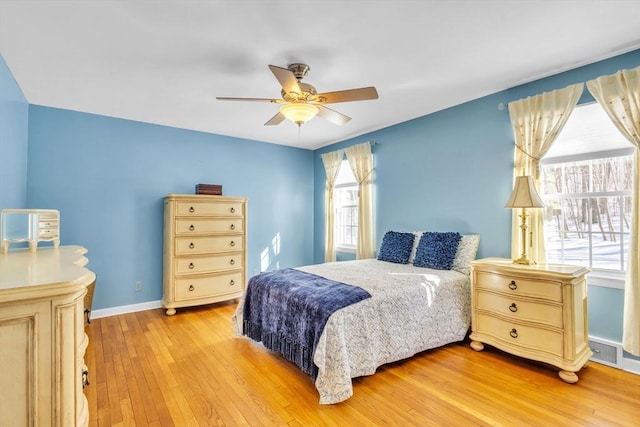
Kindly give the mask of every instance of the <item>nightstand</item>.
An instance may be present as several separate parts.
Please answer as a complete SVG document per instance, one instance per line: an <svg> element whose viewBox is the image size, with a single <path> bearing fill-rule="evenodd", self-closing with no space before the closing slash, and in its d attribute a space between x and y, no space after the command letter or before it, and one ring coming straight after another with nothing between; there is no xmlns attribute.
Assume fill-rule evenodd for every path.
<svg viewBox="0 0 640 427"><path fill-rule="evenodd" d="M580 266L560 264L522 265L512 263L511 259L487 258L472 262L472 319L471 348L481 352L485 343L518 356L547 363L560 368L559 376L564 382L573 383L578 381L577 373L592 356L588 341L586 276L590 269Z"/></svg>

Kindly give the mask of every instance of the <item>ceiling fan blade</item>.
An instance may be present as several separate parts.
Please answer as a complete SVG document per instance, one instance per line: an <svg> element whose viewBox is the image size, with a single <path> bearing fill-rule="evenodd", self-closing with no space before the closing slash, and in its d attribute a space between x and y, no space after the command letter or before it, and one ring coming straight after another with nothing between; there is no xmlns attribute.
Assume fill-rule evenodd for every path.
<svg viewBox="0 0 640 427"><path fill-rule="evenodd" d="M346 102L367 100L378 99L378 94L375 87L366 87L362 88L339 91L322 93L316 94L313 98L313 100L324 104Z"/></svg>
<svg viewBox="0 0 640 427"><path fill-rule="evenodd" d="M230 101L245 101L260 102L280 103L282 100L278 99L260 98L249 98L229 97L216 97L217 100Z"/></svg>
<svg viewBox="0 0 640 427"><path fill-rule="evenodd" d="M302 92L298 84L298 81L294 74L288 69L272 65L269 65L269 67L276 78L279 82L286 94L293 92L299 95L303 93Z"/></svg>
<svg viewBox="0 0 640 427"><path fill-rule="evenodd" d="M336 111L328 108L321 105L316 105L319 109L318 116L323 118L339 126L343 125L352 119L350 117Z"/></svg>
<svg viewBox="0 0 640 427"><path fill-rule="evenodd" d="M285 121L285 116L281 113L279 112L275 115L264 124L266 126L276 125L280 124L284 119Z"/></svg>

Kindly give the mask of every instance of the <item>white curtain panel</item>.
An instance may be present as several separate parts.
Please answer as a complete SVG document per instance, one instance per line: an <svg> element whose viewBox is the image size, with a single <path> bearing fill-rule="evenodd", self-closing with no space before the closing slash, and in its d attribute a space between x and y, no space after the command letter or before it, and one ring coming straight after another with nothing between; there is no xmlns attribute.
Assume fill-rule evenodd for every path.
<svg viewBox="0 0 640 427"><path fill-rule="evenodd" d="M326 176L325 199L325 262L329 262L336 261L336 254L334 238L334 207L333 192L334 186L344 154L343 150L326 153L321 155L325 170Z"/></svg>
<svg viewBox="0 0 640 427"><path fill-rule="evenodd" d="M560 131L564 127L585 86L582 83L509 103L509 112L516 145L515 151L514 182L517 176L526 175L532 176L537 189L539 187L539 163L551 146ZM528 209L529 221L529 227L533 240L528 248L528 258L539 263L546 263L546 257L544 239L543 213L542 209ZM521 241L520 219L517 215L519 210L514 209L512 216L512 258L517 259L520 255Z"/></svg>
<svg viewBox="0 0 640 427"><path fill-rule="evenodd" d="M375 245L373 223L372 189L373 185L373 160L370 142L364 143L352 146L345 149L346 155L353 173L359 184L358 203L358 237L356 253L356 258L361 259L374 258L375 254Z"/></svg>
<svg viewBox="0 0 640 427"><path fill-rule="evenodd" d="M597 101L604 109L621 133L635 146L634 161L634 177L632 185L632 213L630 229L630 240L624 292L623 349L636 356L640 356L640 242L638 236L640 230L640 67L630 70L623 70L611 75L600 77L587 83L588 89Z"/></svg>

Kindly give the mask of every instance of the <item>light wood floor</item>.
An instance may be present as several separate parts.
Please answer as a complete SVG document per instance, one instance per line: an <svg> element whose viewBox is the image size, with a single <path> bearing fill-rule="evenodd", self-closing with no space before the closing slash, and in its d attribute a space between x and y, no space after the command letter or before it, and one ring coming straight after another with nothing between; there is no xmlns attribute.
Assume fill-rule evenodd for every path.
<svg viewBox="0 0 640 427"><path fill-rule="evenodd" d="M87 331L90 341L86 357L92 381L86 390L90 413L90 426L196 426L223 425L358 426L363 425L434 426L640 426L640 376L592 362L579 373L580 381L572 385L561 382L555 368L519 359L489 348L479 353L470 349L467 342L424 352L410 359L381 367L375 375L354 379L354 396L345 402L335 405L319 405L317 393L309 377L301 373L297 367L247 339L234 337L230 320L235 302L181 310L170 318L160 309L93 320Z"/></svg>

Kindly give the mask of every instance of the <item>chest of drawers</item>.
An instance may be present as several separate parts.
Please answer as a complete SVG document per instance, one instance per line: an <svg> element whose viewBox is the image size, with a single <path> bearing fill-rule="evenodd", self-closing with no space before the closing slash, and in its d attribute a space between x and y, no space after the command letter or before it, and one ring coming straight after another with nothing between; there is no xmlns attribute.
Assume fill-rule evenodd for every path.
<svg viewBox="0 0 640 427"><path fill-rule="evenodd" d="M174 195L164 197L163 304L167 309L167 315L174 315L177 308L218 302L240 297L244 291L246 276L246 198L238 197L198 195Z"/></svg>
<svg viewBox="0 0 640 427"><path fill-rule="evenodd" d="M561 264L527 265L513 264L511 260L498 258L488 258L472 262L472 320L471 347L480 352L485 343L518 356L547 363L560 368L559 377L566 382L573 383L578 381L577 373L592 355L588 342L586 274L590 271L585 267Z"/></svg>

